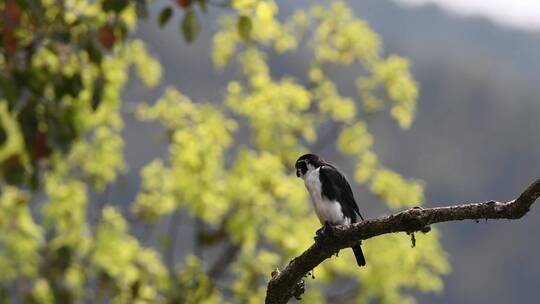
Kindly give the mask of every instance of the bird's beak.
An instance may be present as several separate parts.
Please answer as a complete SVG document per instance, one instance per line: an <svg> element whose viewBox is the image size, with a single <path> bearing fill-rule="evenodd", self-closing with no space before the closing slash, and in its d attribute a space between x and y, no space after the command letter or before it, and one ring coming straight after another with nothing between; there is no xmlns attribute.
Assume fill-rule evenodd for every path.
<svg viewBox="0 0 540 304"><path fill-rule="evenodd" d="M300 169L297 169L296 172L296 176L299 177L300 177L301 173L300 175Z"/></svg>

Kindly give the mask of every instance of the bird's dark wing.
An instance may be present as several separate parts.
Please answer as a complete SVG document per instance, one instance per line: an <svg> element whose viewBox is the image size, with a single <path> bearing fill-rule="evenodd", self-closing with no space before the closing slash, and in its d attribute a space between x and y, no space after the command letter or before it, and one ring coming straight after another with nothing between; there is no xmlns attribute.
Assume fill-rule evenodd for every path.
<svg viewBox="0 0 540 304"><path fill-rule="evenodd" d="M342 204L342 210L345 216L349 217L352 222L356 222L356 214L363 220L364 220L355 201L350 185L346 179L336 168L329 164L325 164L320 169L319 175L322 185L322 195L331 200L336 200Z"/></svg>

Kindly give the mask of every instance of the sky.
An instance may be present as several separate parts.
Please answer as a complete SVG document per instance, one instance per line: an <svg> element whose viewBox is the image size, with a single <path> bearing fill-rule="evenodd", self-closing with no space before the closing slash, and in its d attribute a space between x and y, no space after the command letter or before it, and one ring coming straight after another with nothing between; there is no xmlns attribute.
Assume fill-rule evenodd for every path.
<svg viewBox="0 0 540 304"><path fill-rule="evenodd" d="M404 5L418 6L434 4L450 12L465 16L479 16L484 17L498 24L526 30L540 31L540 0L393 0Z"/></svg>

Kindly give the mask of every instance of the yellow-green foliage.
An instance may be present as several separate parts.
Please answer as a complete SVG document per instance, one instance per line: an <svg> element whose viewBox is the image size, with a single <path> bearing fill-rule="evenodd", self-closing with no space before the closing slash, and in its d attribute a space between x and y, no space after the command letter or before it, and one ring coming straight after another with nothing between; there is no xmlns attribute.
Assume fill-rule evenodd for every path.
<svg viewBox="0 0 540 304"><path fill-rule="evenodd" d="M84 117L84 123L91 132L89 140L75 142L70 158L73 163L78 165L87 176L92 179L98 189L102 189L108 184L116 180L117 176L126 168L123 156L123 140L120 134L123 127L123 120L120 112L121 104L121 91L127 80L128 70L134 64L140 77L147 86L153 86L157 84L161 76L161 68L158 62L148 54L142 42L138 39L126 44L115 57L105 59L105 65L109 67L102 70L106 85L104 88L99 108L94 113L90 112L88 108L82 110L81 117ZM82 91L81 96L82 100L87 99L85 105L88 106L92 97L90 92ZM83 70L83 73L98 73L90 68ZM95 83L88 90L92 90Z"/></svg>
<svg viewBox="0 0 540 304"><path fill-rule="evenodd" d="M373 74L369 77L358 77L357 84L359 94L365 101L365 111L370 112L378 110L382 105L381 99L374 95L373 91L380 86L384 87L388 100L393 103L390 112L392 117L397 120L400 126L405 129L411 126L416 106L416 100L418 96L418 90L416 84L409 71L409 64L406 59L396 56L390 56L389 58L376 65L373 70Z"/></svg>
<svg viewBox="0 0 540 304"><path fill-rule="evenodd" d="M0 151L0 163L6 160L10 157L23 153L24 145L19 126L16 121L14 117L8 111L8 103L4 100L0 100L0 123L3 131L5 135L5 140L2 145Z"/></svg>
<svg viewBox="0 0 540 304"><path fill-rule="evenodd" d="M138 241L127 232L127 224L119 212L111 207L107 207L103 210L102 221L97 225L94 245L91 256L91 263L95 268L99 275L108 278L110 286L114 291L113 303L130 303L136 300L140 303L153 303L160 298L160 287L164 286L164 280L167 274L165 268L161 265L160 258L154 250L143 248L139 245ZM134 288L138 289L134 293Z"/></svg>
<svg viewBox="0 0 540 304"><path fill-rule="evenodd" d="M196 304L214 304L223 303L221 296L215 285L205 273L200 261L197 257L191 255L187 256L180 272L176 276L178 286L175 286L176 291L172 293L171 302L175 303Z"/></svg>
<svg viewBox="0 0 540 304"><path fill-rule="evenodd" d="M228 207L223 198L223 194L226 188L224 162L224 152L230 145L232 141L231 131L236 128L236 124L233 120L226 118L218 108L208 104L197 104L171 87L159 101L152 107L142 106L138 112L140 119L149 119L162 121L171 135L170 156L171 169L166 169L157 160L144 169L143 191L137 199L134 207L137 212L151 217L150 213L155 213L153 204L148 202L156 192L164 195L166 200L156 206L160 212L171 212L175 207L170 203L174 200L179 206L191 204L190 212L210 223L217 223ZM153 186L157 183L151 180L157 177L161 179L165 176L172 180L165 183L158 182L156 191Z"/></svg>
<svg viewBox="0 0 540 304"><path fill-rule="evenodd" d="M330 123L338 125L339 135L336 141L338 150L356 160L355 179L361 183L368 183L369 189L391 208L421 205L423 198L423 185L417 181L407 179L382 164L373 148L374 137L370 134L368 124L362 118L355 102L356 96L342 96L339 87L325 72L329 66L359 64L367 73L358 75L359 93L366 113L381 109L385 98L391 103L390 114L402 128L410 127L415 112L417 89L410 73L407 60L397 56L383 57L380 40L365 22L355 17L343 2L336 2L328 7L314 5L308 12L298 12L281 24L286 37L292 41L285 50L277 47L285 36L255 26L251 42L244 44L229 21L223 21L224 27L215 35L213 57L216 65L221 68L237 54L245 81L232 81L228 86L226 101L234 112L247 118L254 139L252 148L261 152L243 150L238 156L231 175L243 194L240 198L230 198L232 206L241 205L225 220L232 238L241 237L250 245L258 238L270 243L279 254L278 265L307 248L318 223L306 207L306 196L291 198L305 192L300 182L290 178L292 165L300 150L307 151L309 144L319 139L316 134L319 125ZM337 259L325 262L317 271L316 284L329 281L338 276L345 276L358 279L363 289L356 295L359 301L365 303L375 299L382 303L396 303L411 299L403 294L404 289L417 288L423 291L435 291L443 288L439 275L448 272L448 265L438 240L438 232L434 232L424 237L419 237L419 246L411 250L408 236L389 236L366 242L365 250L370 266L360 271L354 267L351 253L347 252ZM306 75L309 85L300 85L301 79L273 79L266 61L266 45L271 44L277 52L295 50L304 39L312 51L312 61ZM241 276L234 289L247 301L262 296L252 284L265 277L274 265L260 260L256 269L250 270L249 264L235 269ZM248 15L258 24L260 7L253 1L251 6L242 7L241 12ZM257 255L251 252L257 247L247 246L251 250L244 250L238 261L248 260L252 262ZM240 166L249 172L245 178L235 176L236 168ZM286 196L282 197L272 189L289 189ZM224 36L230 38L224 50L219 43ZM379 86L383 86L385 95L381 97L375 93ZM268 5L275 16L274 4L271 0ZM253 291L248 295L242 292L244 287ZM257 163L265 163L259 173ZM269 152L279 158L264 156ZM284 88L283 82L293 85ZM308 294L318 288L309 288ZM319 138L327 143L331 139ZM400 269L390 273L387 269ZM302 139L308 146L301 146ZM269 173L280 178L268 177Z"/></svg>
<svg viewBox="0 0 540 304"><path fill-rule="evenodd" d="M17 278L31 278L36 276L41 259L37 250L41 246L43 239L43 231L35 222L31 215L29 206L30 200L30 196L25 192L14 187L7 187L2 190L0 198L0 270L0 284L5 284Z"/></svg>
<svg viewBox="0 0 540 304"><path fill-rule="evenodd" d="M0 100L0 127L4 138L0 145L0 171L13 174L12 165L27 173L43 191L34 197L40 203L30 207L34 193L0 182L0 291L16 285L24 298L34 303L73 303L109 300L119 303L262 303L270 273L310 246L319 223L310 208L304 185L294 174L294 159L318 144L333 146L351 161L355 181L365 186L387 207L393 209L422 205L423 184L387 168L377 154L366 114L385 110L404 129L411 126L415 113L418 90L406 59L394 55L385 57L379 37L366 22L354 16L345 3L338 1L296 12L286 20L278 20L279 6L273 0L233 0L234 14L222 18L213 39L212 59L217 69L235 65L239 77L226 85L222 102L206 103L193 101L177 89L167 87L162 98L151 104L140 104L135 115L142 121L156 121L162 124L168 136L168 155L163 159L154 159L141 170L142 185L127 215L107 201L103 207L90 200L90 194L112 185L127 167L123 153L124 143L121 134L123 127L121 94L131 65L146 85L153 86L159 82L162 67L147 52L141 40L120 40L98 61L90 47L80 47L61 53L70 43L55 43L37 49L29 64L37 75L44 71L67 78L80 75L80 88L73 93L60 95L51 81L42 82L35 111L36 129L29 140L22 115L13 99ZM338 258L327 260L315 270L316 280L308 279L304 303L324 303L327 284L338 278L349 278L361 287L352 296L360 303L407 303L415 301L406 291L434 292L442 289L441 276L450 270L440 243L439 231L434 230L428 234L417 236L417 246L413 249L408 235L388 235L365 241L364 246L368 267L357 269L351 250L344 250ZM151 227L162 222L174 212L185 213L201 222L216 238L238 249L234 260L229 266L230 280L217 281L208 273L209 262L188 254L181 264L164 266L162 252L144 246L132 234L126 217ZM113 28L115 35L134 29L137 19L135 2L128 1L120 12L104 11L100 1L66 0L66 7L58 7L55 1L44 1L44 21L58 27L69 26L71 38L83 45L89 30L92 38L103 24L122 24L125 28ZM286 52L300 52L309 59L309 67L301 77L275 77L268 59ZM357 68L357 96L345 96L327 71L344 66ZM35 157L32 147L34 134L47 134L52 154ZM252 23L250 32L239 33L237 16ZM49 117L52 110L65 114L68 126ZM328 138L321 130L334 125L338 136ZM32 38L32 33L26 28L20 31L21 43ZM199 244L203 250L220 250L213 242ZM0 68L6 69L10 58L1 56Z"/></svg>
<svg viewBox="0 0 540 304"><path fill-rule="evenodd" d="M87 219L86 211L87 205L87 196L85 184L73 178L66 178L61 169L62 165L57 163L58 172L52 172L45 177L45 192L47 193L48 199L43 208L44 223L44 227L54 230L55 237L49 242L51 242L50 246L56 249L65 246L79 247L83 252L87 246L84 236L88 234Z"/></svg>

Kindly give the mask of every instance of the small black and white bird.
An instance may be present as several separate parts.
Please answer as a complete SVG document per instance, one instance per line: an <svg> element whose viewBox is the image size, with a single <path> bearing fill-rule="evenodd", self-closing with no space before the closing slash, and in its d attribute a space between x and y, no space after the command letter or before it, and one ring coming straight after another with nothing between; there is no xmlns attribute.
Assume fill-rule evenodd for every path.
<svg viewBox="0 0 540 304"><path fill-rule="evenodd" d="M357 222L357 216L362 220L364 220L355 201L350 185L344 176L332 165L325 162L319 156L312 154L305 154L298 159L295 165L297 177L302 178L310 195L316 213L323 227L323 232L328 225L348 225ZM352 248L359 266L365 266L366 262L361 248L359 243L351 247ZM321 230L316 233L319 234Z"/></svg>

